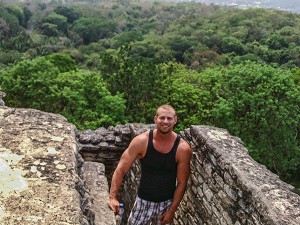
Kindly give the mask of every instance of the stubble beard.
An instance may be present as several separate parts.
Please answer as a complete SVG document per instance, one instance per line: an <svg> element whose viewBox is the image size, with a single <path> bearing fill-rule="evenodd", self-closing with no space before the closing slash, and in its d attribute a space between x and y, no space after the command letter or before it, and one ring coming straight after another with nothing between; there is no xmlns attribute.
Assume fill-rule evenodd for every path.
<svg viewBox="0 0 300 225"><path fill-rule="evenodd" d="M158 132L162 134L167 134L172 132L172 128L168 127L168 128L169 129L165 130L159 127L157 127Z"/></svg>

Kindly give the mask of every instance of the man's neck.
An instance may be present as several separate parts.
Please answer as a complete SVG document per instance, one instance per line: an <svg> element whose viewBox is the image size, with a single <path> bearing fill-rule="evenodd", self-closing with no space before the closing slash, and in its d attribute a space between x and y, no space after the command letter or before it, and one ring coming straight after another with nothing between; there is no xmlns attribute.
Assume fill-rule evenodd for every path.
<svg viewBox="0 0 300 225"><path fill-rule="evenodd" d="M173 139L171 138L175 135L172 133L174 133L171 129L170 131L166 133L162 133L160 130L156 129L154 132L154 135L155 139L156 139L164 141L168 141Z"/></svg>

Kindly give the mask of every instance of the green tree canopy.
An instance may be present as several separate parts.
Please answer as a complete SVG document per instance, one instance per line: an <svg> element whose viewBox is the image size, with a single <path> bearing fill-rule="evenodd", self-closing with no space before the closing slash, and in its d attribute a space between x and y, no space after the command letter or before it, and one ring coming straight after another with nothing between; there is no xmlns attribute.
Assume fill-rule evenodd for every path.
<svg viewBox="0 0 300 225"><path fill-rule="evenodd" d="M131 57L131 50L130 46L124 46L117 51L107 52L105 54L101 55L100 70L106 83L108 84L108 88L113 95L119 92L123 94L126 101L126 114L130 121L131 122L147 122L147 107L144 105L151 100L155 90L154 83L159 72L154 60L141 57Z"/></svg>
<svg viewBox="0 0 300 225"><path fill-rule="evenodd" d="M76 20L80 18L80 13L78 11L71 7L63 6L57 6L59 7L55 8L54 12L61 15L65 16L67 18L67 22L71 24Z"/></svg>
<svg viewBox="0 0 300 225"><path fill-rule="evenodd" d="M53 24L57 26L58 31L65 33L67 32L67 18L65 16L54 13L52 13L50 14L44 18L43 19L43 24L47 23L49 24Z"/></svg>
<svg viewBox="0 0 300 225"><path fill-rule="evenodd" d="M88 70L80 70L76 71L72 71L59 74L55 80L55 94L56 102L60 107L59 113L63 115L80 129L96 129L100 127L106 127L126 122L125 117L125 101L121 95L117 94L113 96L111 94L107 89L99 73L87 71Z"/></svg>
<svg viewBox="0 0 300 225"><path fill-rule="evenodd" d="M125 123L125 101L121 94L111 95L106 86L99 73L79 70L69 56L60 54L54 54L44 57L37 58L33 60L24 60L18 63L14 66L3 70L0 80L0 84L1 90L7 93L6 103L10 106L15 107L35 108L45 111L62 114L71 122L75 124L80 129L95 129L102 126L116 125L118 123Z"/></svg>
<svg viewBox="0 0 300 225"><path fill-rule="evenodd" d="M158 105L165 104L170 104L176 109L179 119L176 127L176 131L183 130L191 125L200 124L204 124L203 117L204 112L203 103L203 96L202 91L203 90L199 89L197 79L199 75L196 71L191 70L187 69L182 65L177 63L170 63L166 64L160 64L161 69L154 86L155 94L151 103L153 104L148 108L155 109Z"/></svg>
<svg viewBox="0 0 300 225"><path fill-rule="evenodd" d="M242 64L231 66L227 68L213 69L208 69L201 74L201 79L204 88L211 86L211 78L215 77L215 83L213 86L213 93L216 97L214 103L211 114L214 119L214 125L228 129L231 133L242 138L250 151L252 157L267 166L279 175L293 173L300 165L299 131L300 111L300 94L299 89L295 84L291 72L249 61ZM209 83L204 83L209 80Z"/></svg>
<svg viewBox="0 0 300 225"><path fill-rule="evenodd" d="M17 35L20 30L21 32L22 28L19 22L19 15L20 17L22 13L21 10L20 12L18 7L14 10L12 10L16 8L12 6L11 10L6 8L0 1L0 40L4 40Z"/></svg>
<svg viewBox="0 0 300 225"><path fill-rule="evenodd" d="M74 31L78 33L82 38L85 44L88 44L92 42L95 42L101 39L109 37L115 32L116 27L116 23L113 21L108 19L90 18L81 18L77 20L76 20L72 29Z"/></svg>

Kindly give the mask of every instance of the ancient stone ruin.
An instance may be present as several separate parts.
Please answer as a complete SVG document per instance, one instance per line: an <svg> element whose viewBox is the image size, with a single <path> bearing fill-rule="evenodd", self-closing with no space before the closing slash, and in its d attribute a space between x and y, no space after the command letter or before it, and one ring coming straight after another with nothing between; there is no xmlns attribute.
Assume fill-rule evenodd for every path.
<svg viewBox="0 0 300 225"><path fill-rule="evenodd" d="M112 225L116 224L115 218L111 210L107 207L108 185L113 171L122 153L126 148L133 137L146 130L152 129L154 125L128 124L94 130L79 131L62 116L31 109L8 108L3 105L0 110L0 225L11 225L53 224L62 225ZM193 150L192 167L192 173L189 183L187 192L176 215L175 225L239 225L243 224L276 225L300 225L300 196L293 192L293 187L283 182L275 175L249 157L247 150L239 138L231 136L227 131L216 127L200 126L193 126L181 132L181 136L191 144ZM139 164L137 161L134 166L126 175L120 196L125 205L126 212L125 220L134 200L140 172Z"/></svg>
<svg viewBox="0 0 300 225"><path fill-rule="evenodd" d="M231 136L226 130L214 127L204 126L194 126L181 132L181 136L191 144L193 151L193 155L191 165L192 173L186 194L174 221L175 225L239 225L243 224L268 225L300 225L300 196L292 192L293 187L280 180L277 175L273 174L262 165L254 161L249 155L247 150L239 138ZM86 161L92 161L103 163L107 169L106 176L109 180L121 154L129 143L132 138L144 131L153 128L153 125L133 124L127 124L106 129L102 128L94 131L87 131L77 132L77 138L79 150ZM125 203L127 216L134 201L140 173L140 166L137 160L134 166L126 175L122 191L119 197Z"/></svg>

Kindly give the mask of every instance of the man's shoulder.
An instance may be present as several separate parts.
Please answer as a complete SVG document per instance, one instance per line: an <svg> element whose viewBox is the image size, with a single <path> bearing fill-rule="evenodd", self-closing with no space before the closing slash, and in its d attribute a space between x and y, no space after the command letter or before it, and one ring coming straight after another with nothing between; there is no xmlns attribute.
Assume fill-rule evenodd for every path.
<svg viewBox="0 0 300 225"><path fill-rule="evenodd" d="M133 138L129 146L130 151L136 152L134 153L137 154L139 158L143 157L145 153L147 147L149 135L149 131L143 132L145 133L140 134Z"/></svg>
<svg viewBox="0 0 300 225"><path fill-rule="evenodd" d="M149 132L151 131L148 130L134 137L134 139L135 139L139 141L143 141L148 140L149 136Z"/></svg>
<svg viewBox="0 0 300 225"><path fill-rule="evenodd" d="M131 145L135 146L139 146L140 148L141 144L143 147L147 142L148 144L149 132L150 131L146 131L134 137L131 142Z"/></svg>
<svg viewBox="0 0 300 225"><path fill-rule="evenodd" d="M176 155L176 159L178 163L188 164L186 163L190 162L192 154L192 150L189 144L182 138L181 138L177 151Z"/></svg>
<svg viewBox="0 0 300 225"><path fill-rule="evenodd" d="M188 142L182 138L180 138L179 147L178 145L178 150L183 152L190 153L192 152L191 148Z"/></svg>

